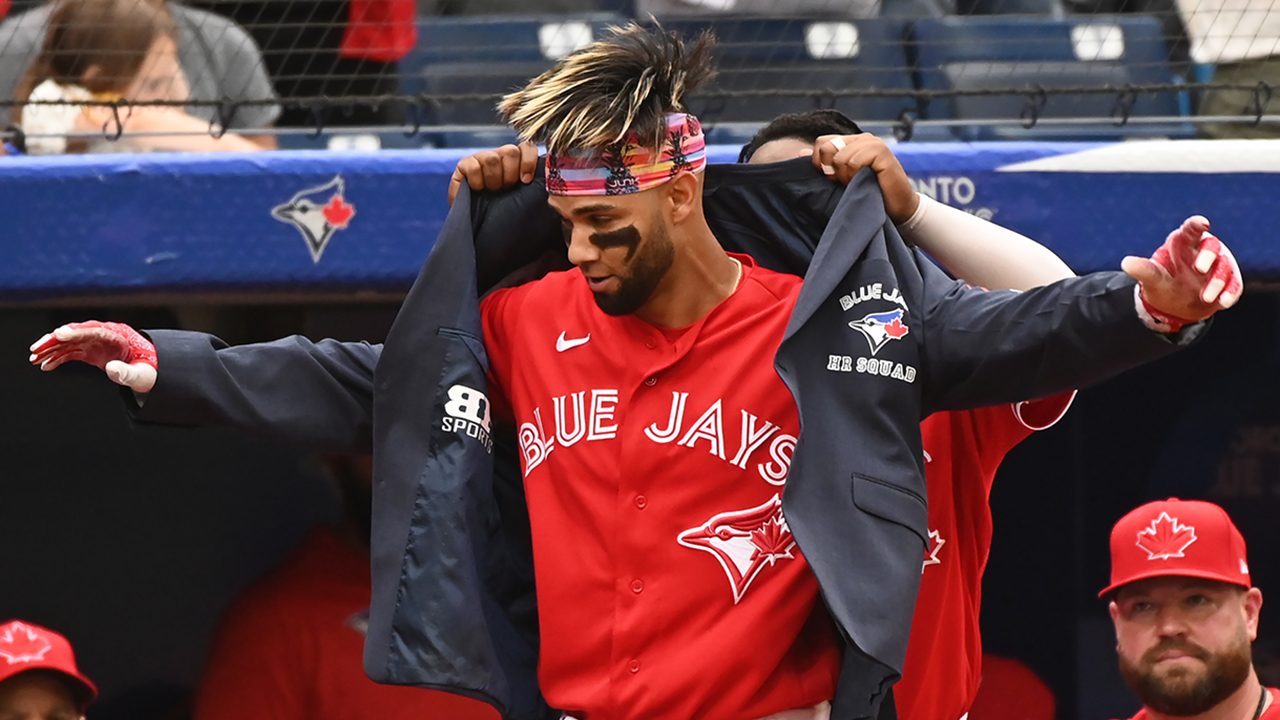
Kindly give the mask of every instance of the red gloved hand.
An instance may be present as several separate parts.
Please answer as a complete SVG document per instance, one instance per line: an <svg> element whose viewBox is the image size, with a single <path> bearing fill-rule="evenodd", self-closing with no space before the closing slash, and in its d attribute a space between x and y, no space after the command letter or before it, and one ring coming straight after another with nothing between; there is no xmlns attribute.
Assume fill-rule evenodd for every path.
<svg viewBox="0 0 1280 720"><path fill-rule="evenodd" d="M45 371L53 370L67 361L76 360L97 366L115 383L127 386L140 393L150 392L156 382L157 368L157 357L154 345L130 326L121 323L90 321L62 326L31 345L31 361Z"/></svg>
<svg viewBox="0 0 1280 720"><path fill-rule="evenodd" d="M1243 280L1238 264L1228 248L1208 232L1209 221L1201 216L1192 216L1172 233L1150 259L1126 257L1122 263L1122 270L1139 281L1139 297L1145 310L1164 329L1176 331L1186 324L1206 319L1219 310L1232 307L1243 292Z"/></svg>

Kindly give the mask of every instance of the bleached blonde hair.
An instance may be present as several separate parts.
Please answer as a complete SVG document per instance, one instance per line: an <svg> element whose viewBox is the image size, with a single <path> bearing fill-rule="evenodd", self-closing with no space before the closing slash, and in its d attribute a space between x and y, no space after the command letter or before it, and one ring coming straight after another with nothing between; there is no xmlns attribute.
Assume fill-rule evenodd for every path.
<svg viewBox="0 0 1280 720"><path fill-rule="evenodd" d="M712 78L716 73L710 57L715 38L705 31L687 45L680 36L659 26L649 30L633 23L621 28L612 27L609 35L561 59L554 67L530 81L525 87L504 97L497 107L505 120L517 130L521 139L545 145L550 153L603 150L621 142L629 133L636 132L647 147L658 151L665 139L664 113L686 112L682 99Z"/></svg>

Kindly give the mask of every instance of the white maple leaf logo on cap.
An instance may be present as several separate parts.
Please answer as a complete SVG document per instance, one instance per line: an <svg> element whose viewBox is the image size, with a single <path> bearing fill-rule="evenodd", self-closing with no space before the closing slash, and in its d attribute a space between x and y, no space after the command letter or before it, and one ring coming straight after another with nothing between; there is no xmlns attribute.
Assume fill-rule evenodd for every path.
<svg viewBox="0 0 1280 720"><path fill-rule="evenodd" d="M30 627L20 622L13 622L0 635L0 656L7 660L9 665L43 661L45 655L52 649L52 644L47 639Z"/></svg>
<svg viewBox="0 0 1280 720"><path fill-rule="evenodd" d="M1177 558L1185 557L1184 550L1197 540L1194 527L1180 523L1177 518L1172 518L1165 512L1161 512L1158 518L1152 521L1151 526L1139 532L1137 538L1137 546L1147 552L1150 560Z"/></svg>

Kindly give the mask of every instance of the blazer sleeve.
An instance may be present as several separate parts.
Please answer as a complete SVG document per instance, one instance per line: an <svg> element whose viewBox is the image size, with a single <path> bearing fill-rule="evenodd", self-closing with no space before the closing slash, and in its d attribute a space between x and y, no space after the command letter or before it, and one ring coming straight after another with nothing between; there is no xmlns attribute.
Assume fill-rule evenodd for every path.
<svg viewBox="0 0 1280 720"><path fill-rule="evenodd" d="M1139 319L1135 306L1135 281L1120 272L1097 273L1026 291L984 291L951 279L929 261L916 254L924 282L924 340L922 347L925 415L940 410L963 409L1042 398L1052 394L1097 383L1130 368L1171 353L1201 337L1209 323L1197 323L1169 336L1149 330Z"/></svg>
<svg viewBox="0 0 1280 720"><path fill-rule="evenodd" d="M193 426L229 427L306 446L322 451L366 454L372 452L373 373L383 346L325 340L314 342L297 335L272 342L231 347L217 337L197 332L154 330L147 333L157 348L157 383L140 404L131 397L127 401L132 415L138 422Z"/></svg>

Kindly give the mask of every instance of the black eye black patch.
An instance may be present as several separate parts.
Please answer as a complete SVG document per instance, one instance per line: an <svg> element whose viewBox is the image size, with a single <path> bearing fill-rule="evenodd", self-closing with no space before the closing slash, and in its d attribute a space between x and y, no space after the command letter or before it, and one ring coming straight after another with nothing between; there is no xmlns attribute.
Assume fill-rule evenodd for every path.
<svg viewBox="0 0 1280 720"><path fill-rule="evenodd" d="M626 259L630 260L636 251L641 241L641 235L634 225L630 225L613 231L591 234L590 242L602 250L615 247L624 247L628 250Z"/></svg>

